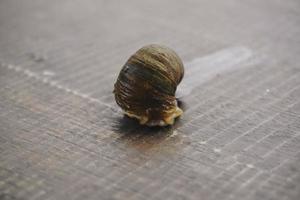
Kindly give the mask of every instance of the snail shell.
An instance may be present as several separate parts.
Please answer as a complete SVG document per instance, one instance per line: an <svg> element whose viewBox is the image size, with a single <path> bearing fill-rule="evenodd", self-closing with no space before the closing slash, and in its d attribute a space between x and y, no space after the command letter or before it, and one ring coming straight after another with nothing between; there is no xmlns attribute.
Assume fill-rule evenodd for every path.
<svg viewBox="0 0 300 200"><path fill-rule="evenodd" d="M164 46L152 44L143 47L130 57L121 70L114 86L115 99L117 103L125 112L127 116L138 119L141 124L145 124L149 126L164 126L173 124L176 117L180 116L183 112L177 105L175 94L177 86L182 80L184 73L184 68L181 60L175 52L169 48Z"/></svg>

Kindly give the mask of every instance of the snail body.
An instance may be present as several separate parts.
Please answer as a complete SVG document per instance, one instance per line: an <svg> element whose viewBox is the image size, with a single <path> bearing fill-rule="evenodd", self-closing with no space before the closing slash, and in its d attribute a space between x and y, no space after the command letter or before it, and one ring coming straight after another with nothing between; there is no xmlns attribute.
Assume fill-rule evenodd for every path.
<svg viewBox="0 0 300 200"><path fill-rule="evenodd" d="M184 112L178 107L175 95L177 86L182 80L184 73L184 68L181 60L175 52L167 47L159 45L152 44L143 47L130 57L121 70L114 86L115 99L117 103L124 111L127 116L138 119L140 123L150 126L164 126L173 124L176 117L180 116Z"/></svg>

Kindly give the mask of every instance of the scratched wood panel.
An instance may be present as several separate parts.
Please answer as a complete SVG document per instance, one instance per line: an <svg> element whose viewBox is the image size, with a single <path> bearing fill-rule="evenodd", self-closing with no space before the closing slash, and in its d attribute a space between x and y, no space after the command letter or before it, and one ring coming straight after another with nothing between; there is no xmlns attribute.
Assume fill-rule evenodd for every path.
<svg viewBox="0 0 300 200"><path fill-rule="evenodd" d="M300 45L299 31L300 3L296 0L281 1L277 0L217 1L185 1L180 2L155 0L151 1L118 1L74 0L36 1L2 0L0 7L0 199L168 199L236 199L300 199L300 70L299 63ZM114 102L112 88L118 72L129 56L142 46L151 43L160 43L172 47L182 58L186 68L186 76L180 88L181 102L184 114L173 127L149 128L140 126L134 121L124 117Z"/></svg>

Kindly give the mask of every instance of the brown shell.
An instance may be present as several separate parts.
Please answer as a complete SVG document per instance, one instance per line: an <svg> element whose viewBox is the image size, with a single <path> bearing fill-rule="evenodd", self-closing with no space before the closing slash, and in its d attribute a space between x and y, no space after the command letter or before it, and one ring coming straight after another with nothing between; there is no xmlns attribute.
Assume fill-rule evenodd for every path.
<svg viewBox="0 0 300 200"><path fill-rule="evenodd" d="M177 105L175 94L177 86L183 78L184 72L184 68L181 60L177 54L172 50L164 46L152 44L143 47L130 57L123 67L114 86L114 91L116 102L125 112L129 117L137 118L141 124L144 124L152 126L163 126L173 124L175 118L182 114L182 110Z"/></svg>

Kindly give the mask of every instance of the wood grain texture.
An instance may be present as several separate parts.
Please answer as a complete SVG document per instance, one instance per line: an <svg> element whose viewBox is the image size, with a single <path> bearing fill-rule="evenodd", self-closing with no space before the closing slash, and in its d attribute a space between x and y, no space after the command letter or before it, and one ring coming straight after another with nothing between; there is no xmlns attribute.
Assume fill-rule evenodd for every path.
<svg viewBox="0 0 300 200"><path fill-rule="evenodd" d="M280 1L276 0L181 1L177 2L169 0L137 1L56 0L52 1L29 0L25 1L1 0L0 8L0 199L44 200L65 199L154 199L200 199L207 200L230 199L279 199L298 200L300 196L300 70L299 21L300 9L299 0ZM141 127L136 122L124 117L115 103L112 92L114 83L121 68L131 54L144 45L153 43L165 44L175 50L187 66L208 65L185 77L189 83L195 83L199 70L203 81L194 85L191 94L183 97L181 106L184 110L183 116L171 127L156 129ZM240 47L247 50L226 51Z"/></svg>

